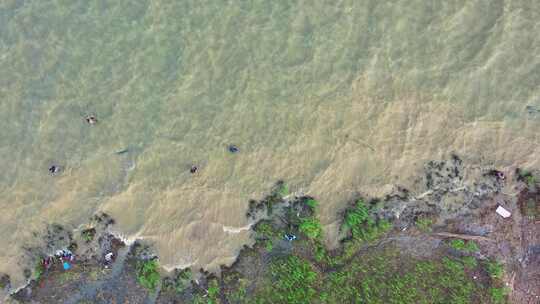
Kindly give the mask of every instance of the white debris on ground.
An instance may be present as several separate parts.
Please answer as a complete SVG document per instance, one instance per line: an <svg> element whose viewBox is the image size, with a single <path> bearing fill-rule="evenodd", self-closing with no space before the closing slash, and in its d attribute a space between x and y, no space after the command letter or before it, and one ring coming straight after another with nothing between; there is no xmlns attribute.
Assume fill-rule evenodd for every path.
<svg viewBox="0 0 540 304"><path fill-rule="evenodd" d="M500 207L500 204L496 210L497 213L504 218L507 218L511 216L511 213L507 210L501 206Z"/></svg>
<svg viewBox="0 0 540 304"><path fill-rule="evenodd" d="M107 262L111 261L113 257L113 253L111 252L109 252L109 253L105 255L105 259Z"/></svg>

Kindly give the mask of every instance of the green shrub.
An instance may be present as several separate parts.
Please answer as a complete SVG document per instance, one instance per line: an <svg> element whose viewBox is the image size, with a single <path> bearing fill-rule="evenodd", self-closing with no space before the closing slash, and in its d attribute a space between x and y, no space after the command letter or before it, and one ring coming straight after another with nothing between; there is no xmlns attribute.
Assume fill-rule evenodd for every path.
<svg viewBox="0 0 540 304"><path fill-rule="evenodd" d="M433 231L431 227L433 223L433 220L429 218L425 218L423 217L418 219L417 218L416 223L415 223L419 230L426 233Z"/></svg>
<svg viewBox="0 0 540 304"><path fill-rule="evenodd" d="M504 287L496 288L498 287L491 287L489 293L490 293L490 297L493 304L502 304L506 303L507 296L509 292L508 288Z"/></svg>
<svg viewBox="0 0 540 304"><path fill-rule="evenodd" d="M282 197L287 196L289 193L290 195L289 187L283 182L281 181L276 184L276 189L275 193L276 193Z"/></svg>
<svg viewBox="0 0 540 304"><path fill-rule="evenodd" d="M502 279L504 272L503 266L502 264L498 262L493 260L489 260L486 264L486 269L491 279L498 280Z"/></svg>
<svg viewBox="0 0 540 304"><path fill-rule="evenodd" d="M40 258L36 264L34 270L34 277L37 281L38 280L40 279L42 275L45 270L45 269L41 260Z"/></svg>
<svg viewBox="0 0 540 304"><path fill-rule="evenodd" d="M393 226L389 222L384 220L376 221L372 218L370 210L365 204L363 200L358 200L353 208L346 212L344 222L344 226L350 230L353 240L371 241L379 237L383 233L389 230Z"/></svg>
<svg viewBox="0 0 540 304"><path fill-rule="evenodd" d="M208 303L211 304L219 303L219 299L220 287L218 281L215 279L213 279L209 281L208 291Z"/></svg>
<svg viewBox="0 0 540 304"><path fill-rule="evenodd" d="M235 289L231 290L226 296L227 300L231 303L241 304L242 303L249 303L247 297L247 287L249 283L248 279L243 278L239 278L241 279L238 279L238 284Z"/></svg>
<svg viewBox="0 0 540 304"><path fill-rule="evenodd" d="M469 241L465 241L461 239L454 239L449 242L450 247L454 248L453 249L469 253L472 253L476 252L480 250L478 246L475 242L471 240Z"/></svg>
<svg viewBox="0 0 540 304"><path fill-rule="evenodd" d="M267 252L271 252L273 249L274 245L272 240L266 240L264 244L265 244L264 246Z"/></svg>
<svg viewBox="0 0 540 304"><path fill-rule="evenodd" d="M464 250L471 253L478 252L480 250L478 246L474 241L471 240L466 242Z"/></svg>
<svg viewBox="0 0 540 304"><path fill-rule="evenodd" d="M289 256L288 258L278 260L272 263L270 270L272 278L272 283L266 291L256 302L261 303L279 303L302 304L312 303L316 294L315 283L317 279L317 274L310 263L295 256Z"/></svg>
<svg viewBox="0 0 540 304"><path fill-rule="evenodd" d="M175 270L175 274L174 277L163 278L163 289L166 289L174 291L178 293L182 293L191 283L192 277L191 269L187 268L182 270Z"/></svg>
<svg viewBox="0 0 540 304"><path fill-rule="evenodd" d="M303 219L302 222L299 227L299 230L307 236L312 239L317 239L322 236L322 227L320 223L317 219L309 218L307 219Z"/></svg>
<svg viewBox="0 0 540 304"><path fill-rule="evenodd" d="M465 242L461 239L454 239L450 241L450 247L451 247L456 250L460 250L460 251L465 249Z"/></svg>
<svg viewBox="0 0 540 304"><path fill-rule="evenodd" d="M529 175L526 177L526 181L529 186L533 186L536 182L536 180L535 176L531 175Z"/></svg>
<svg viewBox="0 0 540 304"><path fill-rule="evenodd" d="M90 228L81 231L81 236L83 240L87 243L91 242L94 238L96 234L96 230L94 228Z"/></svg>
<svg viewBox="0 0 540 304"><path fill-rule="evenodd" d="M278 234L278 233L274 228L269 222L262 222L258 224L257 224L254 229L257 234L257 237L261 239L271 239L279 235Z"/></svg>
<svg viewBox="0 0 540 304"><path fill-rule="evenodd" d="M144 287L152 291L155 290L160 280L160 275L158 271L158 264L157 260L153 259L151 260L139 261L137 264L137 279L140 284Z"/></svg>
<svg viewBox="0 0 540 304"><path fill-rule="evenodd" d="M471 269L476 268L478 263L477 262L476 258L471 256L466 256L461 259L461 260L464 265L468 268Z"/></svg>
<svg viewBox="0 0 540 304"><path fill-rule="evenodd" d="M317 208L317 207L319 203L315 199L311 199L311 198L307 200L306 200L305 204L311 208L313 209Z"/></svg>
<svg viewBox="0 0 540 304"><path fill-rule="evenodd" d="M363 200L358 200L354 208L346 213L345 218L345 225L352 230L356 229L360 226L369 221L373 221L369 215L369 211Z"/></svg>
<svg viewBox="0 0 540 304"><path fill-rule="evenodd" d="M384 252L379 251L375 254L368 253L348 262L343 268L327 275L323 282L321 293L325 293L326 303L379 303L460 303L465 304L472 303L475 296L479 292L473 280L469 276L460 260L446 258L430 260L416 260L412 258L401 260L399 252L394 251Z"/></svg>

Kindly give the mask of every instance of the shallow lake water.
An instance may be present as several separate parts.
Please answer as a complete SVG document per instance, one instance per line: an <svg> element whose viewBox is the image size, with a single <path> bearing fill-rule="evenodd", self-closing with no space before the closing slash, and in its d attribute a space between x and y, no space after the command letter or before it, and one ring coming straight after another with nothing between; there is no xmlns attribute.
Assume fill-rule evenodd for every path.
<svg viewBox="0 0 540 304"><path fill-rule="evenodd" d="M456 153L474 165L508 168L539 166L540 96L540 1L422 1L332 0L299 1L103 0L0 0L0 222L0 272L10 273L16 284L23 282L21 246L37 241L33 233L42 231L45 224L54 222L73 227L85 224L96 211L108 212L117 220L116 231L128 238L144 238L155 246L165 267L192 266L215 270L220 264L232 262L239 248L250 241L245 214L249 199L260 199L278 179L286 181L292 191L316 196L321 202L321 215L330 245L334 240L337 214L356 194L378 195L390 192L395 184L420 192L423 184L418 181L425 161ZM52 177L47 170L57 164L62 171ZM84 119L93 114L99 121L91 126ZM240 149L234 155L226 149L232 143ZM189 172L193 164L200 168L194 175Z"/></svg>

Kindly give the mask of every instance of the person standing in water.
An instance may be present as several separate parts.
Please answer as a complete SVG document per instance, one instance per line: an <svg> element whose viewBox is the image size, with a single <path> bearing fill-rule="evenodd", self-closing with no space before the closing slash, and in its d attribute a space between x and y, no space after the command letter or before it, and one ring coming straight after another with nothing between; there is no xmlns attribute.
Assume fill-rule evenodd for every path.
<svg viewBox="0 0 540 304"><path fill-rule="evenodd" d="M52 175L57 175L61 170L60 166L56 165L51 165L48 169L49 173Z"/></svg>
<svg viewBox="0 0 540 304"><path fill-rule="evenodd" d="M232 144L228 146L228 148L229 152L234 153L235 153L239 152L239 148L236 145Z"/></svg>
<svg viewBox="0 0 540 304"><path fill-rule="evenodd" d="M95 125L98 121L95 115L89 115L85 117L86 122L91 125Z"/></svg>

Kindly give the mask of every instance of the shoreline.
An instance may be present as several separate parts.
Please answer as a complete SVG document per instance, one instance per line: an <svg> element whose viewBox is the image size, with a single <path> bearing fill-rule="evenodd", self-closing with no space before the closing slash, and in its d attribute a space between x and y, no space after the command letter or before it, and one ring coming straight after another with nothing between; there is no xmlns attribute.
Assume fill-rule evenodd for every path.
<svg viewBox="0 0 540 304"><path fill-rule="evenodd" d="M497 252L497 243L505 240L511 248L518 246L510 240L499 239L498 231L482 231L490 225L500 225L500 219L492 215L492 205L499 205L505 184L510 183L518 193L515 204L512 208L513 219L528 223L518 214L523 213L523 198L536 198L536 185L523 184L531 173L523 174L519 169L504 175L506 179L498 177L498 171L484 173L473 182L463 186L463 176L458 171L461 162L454 159L446 162L428 163L426 167L426 182L433 187L420 195L412 196L407 189L398 189L394 193L383 198L371 198L365 202L372 212L376 223L391 222L390 230L376 237L381 242L356 249L356 253L347 258L351 239L355 239L354 233L341 231L339 248L327 252L328 259L334 256L344 260L343 268L364 250L376 250L380 246L385 247L388 243L397 246L412 257L423 255L409 243L412 241L424 243L435 254L448 239L459 239L460 235L478 235L483 258L493 256L502 260L507 270L514 270L518 257L504 256ZM290 253L296 250L294 241L283 242L283 235L260 238L262 225L276 226L271 229L286 229L290 226L300 238L300 242L310 241L309 233L301 230L297 224L288 224L283 227L283 217L290 217L290 210L296 210L297 216L316 219L315 207L307 206L307 202L315 200L308 196L297 196L285 192L286 185L279 181L269 195L260 201L251 201L249 210L246 215L251 221L246 227L231 228L232 232L250 230L255 237L255 243L251 246L244 245L235 260L230 266L222 265L220 278L201 269L197 272L189 270L190 264L177 265L181 268L157 266L168 273L159 275L160 279L156 286L158 295L153 299L159 303L161 296L172 298L208 296L209 284L221 284L227 290L223 279L241 270L248 273L244 261L259 255L263 257L274 254L275 250L283 251ZM158 265L159 257L152 253L152 249L144 244L144 238L126 237L113 230L114 221L102 213L106 223L97 215L93 219L98 230L97 238L120 242L125 249L128 266L125 275L136 277L139 265L153 260ZM170 290L160 291L171 280L177 284L180 279L188 291L178 294L171 294ZM44 277L38 277L34 280L30 279L27 285L12 292L10 298L15 299L26 290L33 288ZM98 256L85 256L84 250L91 250L83 245L75 251L83 250L82 261L88 261L93 267L102 263ZM459 208L444 205L447 199L457 196L465 201L471 200ZM148 298L151 292L132 282L129 288L142 289L133 293ZM171 277L186 272L190 272L189 285L185 280ZM430 220L429 232L421 230L418 222ZM358 200L354 200L341 216L343 222ZM326 252L322 240L309 244ZM504 284L515 284L516 271ZM481 238L487 235L493 238L494 242L483 242ZM459 217L466 216L475 223L471 225ZM454 170L452 175L444 176L439 173L449 171ZM313 259L309 253L300 253L304 258ZM540 216L533 213L532 225ZM334 266L320 264L321 270ZM46 272L47 279L54 278L54 271L51 276ZM512 293L520 289L512 287ZM455 187L455 183L460 183L459 187ZM156 268L157 273L164 273ZM534 187L534 191L527 189ZM505 237L509 235L507 230Z"/></svg>

